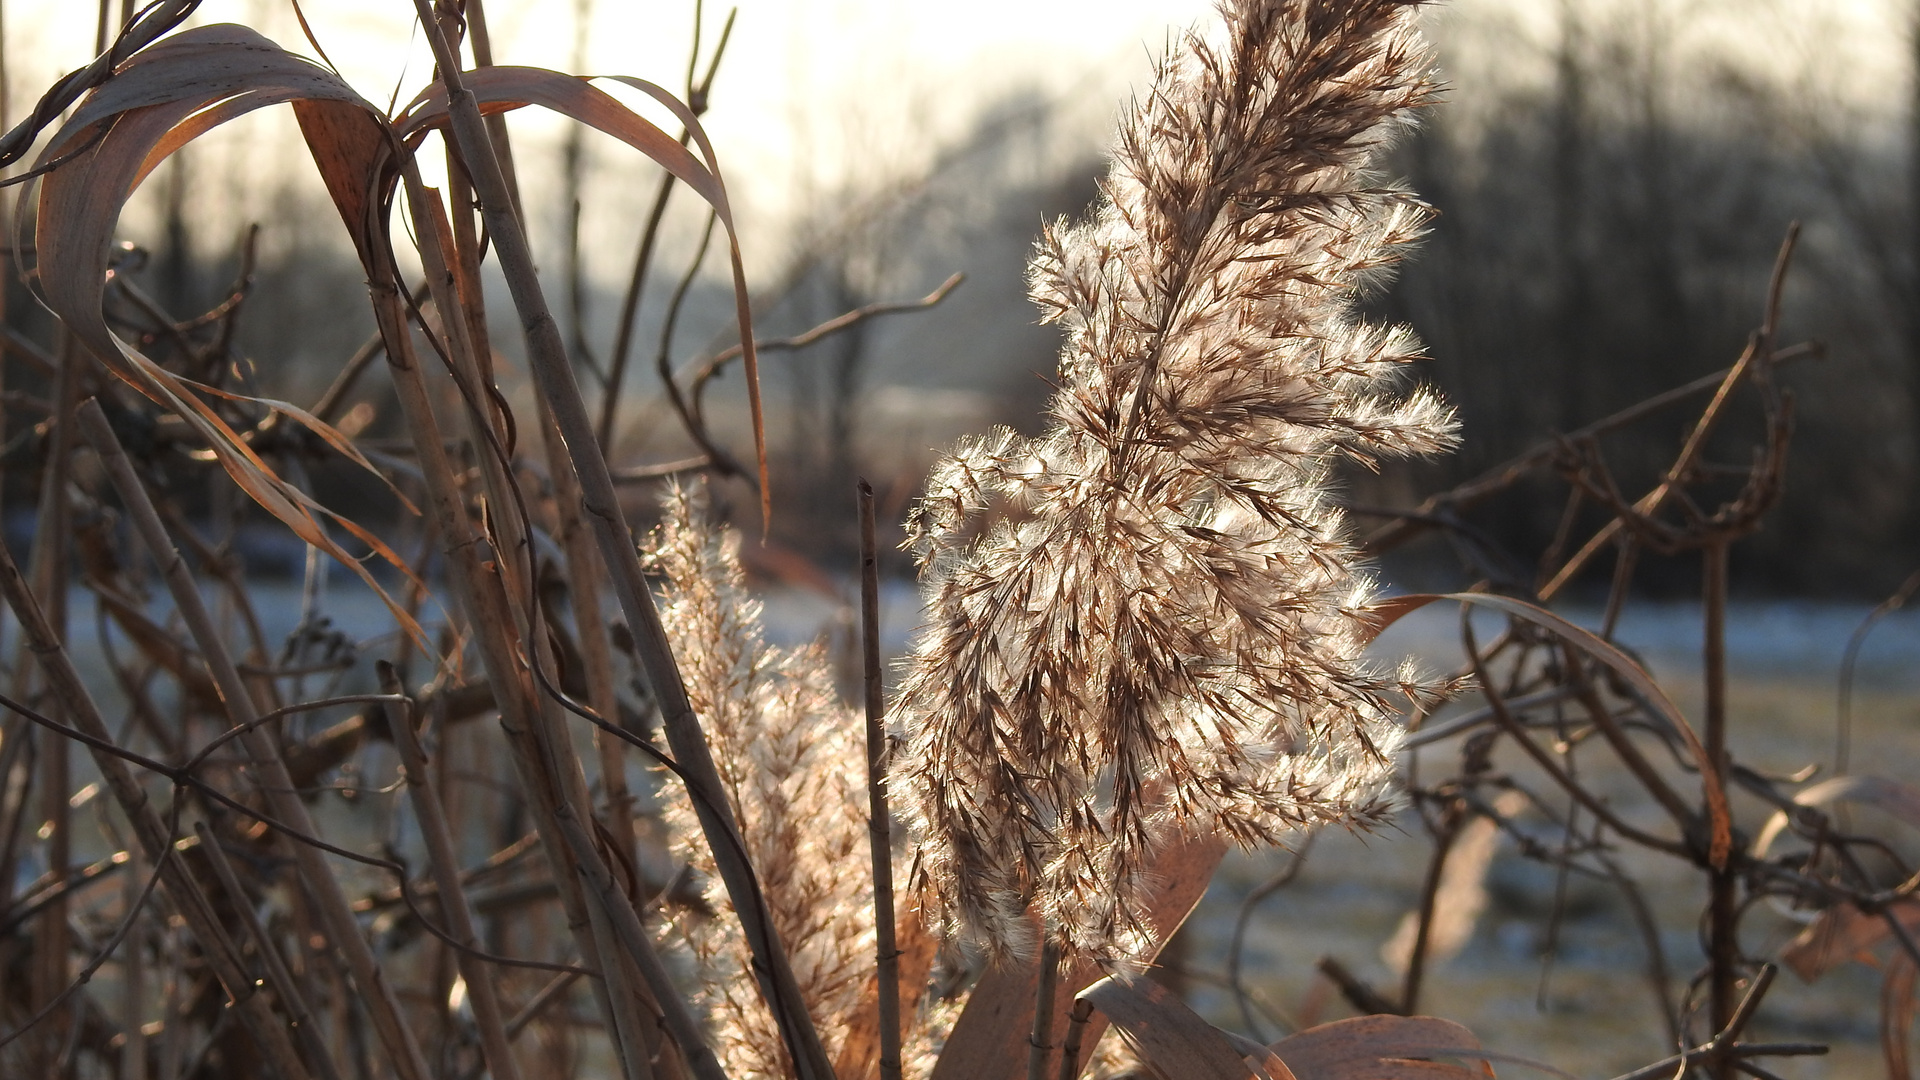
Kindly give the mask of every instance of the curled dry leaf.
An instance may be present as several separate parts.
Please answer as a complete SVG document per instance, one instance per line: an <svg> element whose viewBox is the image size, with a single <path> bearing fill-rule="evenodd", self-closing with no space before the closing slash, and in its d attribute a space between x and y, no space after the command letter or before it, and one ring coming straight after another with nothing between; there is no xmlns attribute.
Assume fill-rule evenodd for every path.
<svg viewBox="0 0 1920 1080"><path fill-rule="evenodd" d="M1301 1080L1466 1080L1495 1076L1478 1039L1467 1028L1455 1022L1428 1016L1403 1017L1379 1015L1354 1018L1323 1024L1274 1043L1270 1048ZM1429 1059L1453 1056L1476 1061L1474 1068Z"/></svg>
<svg viewBox="0 0 1920 1080"><path fill-rule="evenodd" d="M191 386L109 330L103 307L113 232L133 190L165 156L212 127L262 106L301 99L325 99L370 108L336 75L288 53L247 27L218 25L184 31L134 55L113 78L95 90L52 139L41 164L71 153L72 159L44 176L39 187L35 223L36 277L42 300L116 376L193 427L238 486L305 542L324 551L350 569L383 598L407 632L424 644L426 637L405 606L393 600L361 562L332 539L315 514L331 517L402 573L411 574L407 564L377 536L319 505L301 490L280 478ZM330 442L338 445L348 441L316 419L309 418Z"/></svg>
<svg viewBox="0 0 1920 1080"><path fill-rule="evenodd" d="M408 565L378 537L320 505L277 475L201 397L197 386L168 371L110 331L102 311L113 233L130 194L167 156L220 125L270 104L294 104L315 162L365 264L389 258L380 213L393 180L389 162L399 134L415 134L445 117L444 96L423 95L391 130L378 110L334 73L288 51L246 26L218 24L180 32L139 52L85 99L51 140L39 163L73 155L39 182L35 220L36 279L42 300L115 375L193 427L241 489L301 538L348 566L382 597L387 596L362 563L331 539L315 514L331 517L404 574ZM765 492L764 440L741 262L725 192L709 142L690 112L655 85L634 79L619 80L667 104L688 123L705 163L649 122L581 78L537 69L494 68L475 74L472 85L496 109L540 104L616 136L665 167L714 207L728 228L741 326ZM334 427L284 402L219 394L274 410L305 426L361 466L372 467ZM389 605L411 635L422 637L415 619L389 597Z"/></svg>
<svg viewBox="0 0 1920 1080"><path fill-rule="evenodd" d="M536 104L609 134L642 152L685 184L711 206L727 235L742 359L754 433L763 523L770 515L770 491L757 358L740 247L731 209L715 152L695 112L657 84L629 76L609 76L608 80L639 90L674 113L702 153L698 160L680 142L582 77L532 67L492 66L465 73L463 82L485 111L503 111ZM426 128L447 124L448 100L444 86L436 85L414 100L395 123L402 136L413 137Z"/></svg>
<svg viewBox="0 0 1920 1080"><path fill-rule="evenodd" d="M1118 1028L1147 1061L1164 1076L1184 1080L1250 1080L1254 1073L1235 1045L1163 987L1147 979L1128 980L1110 977L1097 981L1077 996L1090 1002ZM1284 1072L1270 1080L1294 1080L1295 1073Z"/></svg>
<svg viewBox="0 0 1920 1080"><path fill-rule="evenodd" d="M1819 913L1780 954L1781 961L1803 980L1811 982L1844 963L1851 961L1875 962L1871 950L1892 936L1885 915L1868 915L1850 902L1841 901ZM1920 934L1920 900L1908 898L1889 905L1888 911L1911 933Z"/></svg>
<svg viewBox="0 0 1920 1080"><path fill-rule="evenodd" d="M1920 932L1920 900L1909 897L1890 904L1885 914L1868 914L1844 899L1821 911L1780 954L1780 959L1803 980L1813 981L1839 965L1854 960L1874 962L1870 951L1891 936L1887 915L1897 918L1909 932ZM1835 776L1797 792L1792 799L1799 806L1816 807L1848 802L1872 806L1908 825L1920 829L1920 788L1887 778L1864 775ZM1755 859L1765 859L1791 824L1786 813L1776 810L1756 837L1752 849Z"/></svg>
<svg viewBox="0 0 1920 1080"><path fill-rule="evenodd" d="M1870 775L1836 776L1812 785L1795 794L1793 801L1800 806L1817 807L1840 802L1852 802L1872 806L1916 829L1920 829L1920 788L1894 780ZM1763 857L1790 824L1784 811L1775 811L1755 840L1752 848L1757 857Z"/></svg>

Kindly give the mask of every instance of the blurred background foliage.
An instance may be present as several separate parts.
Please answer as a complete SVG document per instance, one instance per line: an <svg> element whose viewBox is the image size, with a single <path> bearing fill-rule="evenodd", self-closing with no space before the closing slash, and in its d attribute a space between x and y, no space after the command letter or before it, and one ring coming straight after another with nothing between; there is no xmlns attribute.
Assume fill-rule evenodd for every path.
<svg viewBox="0 0 1920 1080"><path fill-rule="evenodd" d="M1821 342L1822 354L1787 371L1799 423L1785 501L1764 532L1735 551L1734 585L1746 593L1877 599L1920 563L1920 81L1920 5L1906 0L1465 0L1428 11L1448 91L1393 152L1391 173L1438 210L1429 238L1369 301L1379 316L1413 324L1433 357L1420 373L1461 410L1466 442L1451 458L1350 478L1357 507L1406 507L1539 441L1733 361L1757 319L1771 261L1791 220L1806 228L1786 295L1783 340ZM912 59L859 30L866 9L842 3L815 12L845 20L840 37L871 42L814 108L792 103L781 169L749 154L731 177L744 209L761 335L791 335L861 305L920 298L956 271L967 281L933 309L876 318L768 363L777 503L770 571L792 578L804 561L836 571L851 559L853 474L874 480L884 520L898 521L936 449L993 423L1037 429L1058 339L1024 299L1024 256L1043 221L1080 212L1094 196L1117 89L1142 83L1155 42L1134 39L1105 61L1064 53L1056 69L979 59L924 72L934 88L911 84ZM266 184L231 169L232 159L293 159L292 123L255 117L175 158L141 193L129 218L134 279L171 311L207 311L228 296L241 272L244 229L263 222L237 345L261 390L308 404L373 328L336 314L358 308L360 276L318 188L298 169ZM515 123L531 221L545 272L566 290L589 392L609 353L653 178L576 132ZM627 392L657 399L656 355L682 368L729 345L723 261L710 249L663 344L671 294L697 255L704 214L683 198L670 204L636 325ZM1523 484L1478 519L1488 542L1519 553L1540 550L1559 526L1561 503ZM674 461L694 449L658 401L626 411L616 464ZM1609 451L1627 486L1650 480L1683 435L1684 412L1617 437ZM1417 587L1457 576L1453 554L1432 542L1391 556L1388 579ZM721 64L711 122L727 162L728 95L766 99L749 57ZM571 57L502 57L586 68L600 10L582 1L531 6L569 17ZM716 384L713 429L741 454L748 442L738 377ZM25 339L50 342L47 324L16 284L7 301L8 324ZM1653 592L1692 593L1690 564L1650 562L1640 581ZM365 381L367 434L379 437L395 422L376 369ZM17 482L4 491L17 530L37 493ZM10 381L16 403L44 393L30 363ZM300 40L289 13L257 12L290 45ZM15 438L9 461L34 454L30 431ZM742 50L763 11L741 12ZM510 7L500 37L531 16ZM39 74L17 62L16 85ZM639 73L675 84L672 69Z"/></svg>

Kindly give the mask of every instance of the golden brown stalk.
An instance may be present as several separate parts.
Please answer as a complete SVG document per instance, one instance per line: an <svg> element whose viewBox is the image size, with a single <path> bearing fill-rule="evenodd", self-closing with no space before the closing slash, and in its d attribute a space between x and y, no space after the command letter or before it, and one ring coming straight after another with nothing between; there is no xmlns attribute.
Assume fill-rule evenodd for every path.
<svg viewBox="0 0 1920 1080"><path fill-rule="evenodd" d="M1407 5L1393 0L1237 0L1223 5L1224 36L1189 35L1122 130L1102 202L1087 222L1048 229L1031 264L1031 296L1067 333L1049 431L1032 440L1004 431L965 443L939 465L909 525L931 608L897 704L908 735L895 786L919 837L914 877L933 921L1002 955L1032 950L1034 912L1069 954L1126 961L1147 947L1142 868L1171 836L1218 832L1244 844L1273 842L1300 825L1373 820L1398 734L1387 698L1396 681L1361 662L1362 610L1372 594L1326 486L1336 460L1431 452L1453 442L1452 415L1425 392L1390 395L1418 347L1408 332L1360 322L1351 302L1420 230L1426 210L1403 193L1380 189L1366 171L1375 152L1430 90L1427 55Z"/></svg>
<svg viewBox="0 0 1920 1080"><path fill-rule="evenodd" d="M685 697L677 662L666 645L657 613L633 555L632 543L607 465L594 441L591 423L535 270L533 258L474 94L464 86L457 56L435 22L428 0L413 0L447 90L450 133L473 172L475 190L524 330L535 385L552 407L582 489L584 507L662 716L662 725L693 800L720 875L742 910L742 928L757 960L753 970L802 1080L832 1080L832 1066L809 1020L784 943L772 932L772 919L752 865L738 856L739 832L729 813L704 735ZM745 354L757 445L765 461L754 355L750 345ZM744 290L736 257L736 302L744 342L752 340ZM770 495L761 466L762 520L768 516Z"/></svg>
<svg viewBox="0 0 1920 1080"><path fill-rule="evenodd" d="M582 954L600 960L604 979L594 981L595 994L612 1030L621 1061L630 1076L645 1075L644 1038L630 1029L641 1025L643 1010L634 1008L621 965L621 942L595 911L602 881L592 880L600 859L590 846L576 846L578 817L587 805L568 796L577 762L568 769L549 752L567 752L565 741L540 737L551 725L543 713L512 631L528 621L518 614L503 584L503 574L481 563L469 523L399 308L397 283L388 275L372 287L399 398L413 429L437 525L454 573L450 576L478 643L511 748L510 759L533 808L545 851L557 878L569 926ZM449 231L433 195L409 169L410 192L421 215L422 256L429 264L429 280L441 289L441 310L456 313L444 321L463 378L476 373L462 328L462 307L453 296L442 236ZM712 1060L689 1010L678 998L659 964L635 957L643 975L654 987L668 1030L697 1073L700 1060Z"/></svg>

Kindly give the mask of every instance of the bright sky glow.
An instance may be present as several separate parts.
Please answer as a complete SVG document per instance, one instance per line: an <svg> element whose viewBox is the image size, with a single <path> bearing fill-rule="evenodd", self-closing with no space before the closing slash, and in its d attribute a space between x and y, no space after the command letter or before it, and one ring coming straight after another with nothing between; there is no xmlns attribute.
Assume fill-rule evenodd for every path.
<svg viewBox="0 0 1920 1080"><path fill-rule="evenodd" d="M763 238L778 234L794 215L889 176L905 175L963 132L983 104L1014 89L1072 104L1079 137L1101 141L1119 103L1142 85L1168 33L1208 16L1208 0L973 0L965 5L891 0L743 0L707 118L745 232ZM1815 94L1891 111L1906 107L1905 65L1896 0L1458 0L1428 10L1439 25L1473 28L1447 37L1462 100L1468 78L1529 81L1543 76L1560 3L1572 1L1597 17L1660 20L1661 41L1681 60L1690 49L1737 44L1757 71ZM694 14L693 0L492 0L488 11L498 61L588 72L640 75L677 90L683 85ZM398 90L402 102L425 84L432 67L409 0L306 0L304 10L320 43L358 90L383 107ZM50 79L87 61L94 40L94 5L74 0L7 5L10 117L18 117ZM258 185L258 158L292 160L299 151L286 110L269 110L197 150L204 162L191 184L194 195L241 219L272 219ZM586 203L597 217L594 264L608 269L653 185L636 155L595 138ZM289 0L206 0L195 22L244 21L296 51L308 52ZM552 174L564 128L529 111L513 119L517 152L533 174ZM721 0L706 6L702 54L710 53L728 6ZM236 179L235 154L251 166Z"/></svg>
<svg viewBox="0 0 1920 1080"><path fill-rule="evenodd" d="M1208 10L1204 0L980 0L963 5L907 3L896 0L743 0L715 86L707 125L746 219L782 219L798 196L844 187L868 164L899 167L963 129L981 102L1012 86L1051 97L1078 92L1107 103L1102 119L1144 77L1170 26L1189 24ZM487 7L497 61L592 73L640 75L678 91L684 86L694 12L693 2L636 3L613 0L496 0ZM430 78L431 62L408 0L308 0L302 7L320 45L359 92L383 107L398 91L402 104ZM94 40L94 5L70 1L8 8L10 117L18 117L50 79L86 61ZM310 53L288 0L207 0L193 22L244 22L296 52ZM528 115L514 119L516 137L530 139L532 154L558 143L560 124ZM728 4L706 4L702 66L725 20ZM291 130L290 118L278 115L253 127ZM609 165L624 151L594 147L596 158ZM286 140L261 136L286 151ZM578 36L583 12L589 30Z"/></svg>

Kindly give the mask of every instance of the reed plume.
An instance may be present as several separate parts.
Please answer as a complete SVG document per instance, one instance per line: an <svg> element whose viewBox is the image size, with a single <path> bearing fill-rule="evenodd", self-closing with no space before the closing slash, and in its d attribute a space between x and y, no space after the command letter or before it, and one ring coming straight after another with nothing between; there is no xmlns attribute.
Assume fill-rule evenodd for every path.
<svg viewBox="0 0 1920 1080"><path fill-rule="evenodd" d="M863 720L838 697L825 648L779 649L764 643L759 603L748 598L738 557L739 534L714 527L708 519L704 489L675 487L666 494L664 520L645 551L651 566L665 576L662 617L694 708L701 719L745 846L766 896L775 931L786 945L803 998L829 1055L838 1055L861 997L874 955L868 864ZM681 784L668 784L667 816L677 854L707 879L706 899L718 918L687 911L680 920L713 1029L714 1047L729 1077L789 1077L780 1033L755 986L751 956Z"/></svg>
<svg viewBox="0 0 1920 1080"><path fill-rule="evenodd" d="M893 790L917 834L913 876L930 921L999 955L1029 952L1040 923L1067 954L1126 961L1149 945L1142 904L1147 860L1173 833L1221 832L1246 845L1276 842L1301 825L1376 819L1398 736L1390 694L1408 682L1360 659L1372 582L1359 570L1329 484L1335 462L1434 452L1454 443L1453 415L1427 392L1393 390L1420 347L1406 329L1371 325L1355 315L1354 299L1423 228L1426 207L1368 173L1372 158L1432 92L1430 61L1409 4L1390 0L1236 0L1222 5L1224 35L1190 32L1122 126L1102 199L1086 222L1048 228L1030 265L1030 296L1066 333L1048 431L1033 439L1003 430L962 444L939 464L908 525L930 604L898 698L906 739Z"/></svg>

